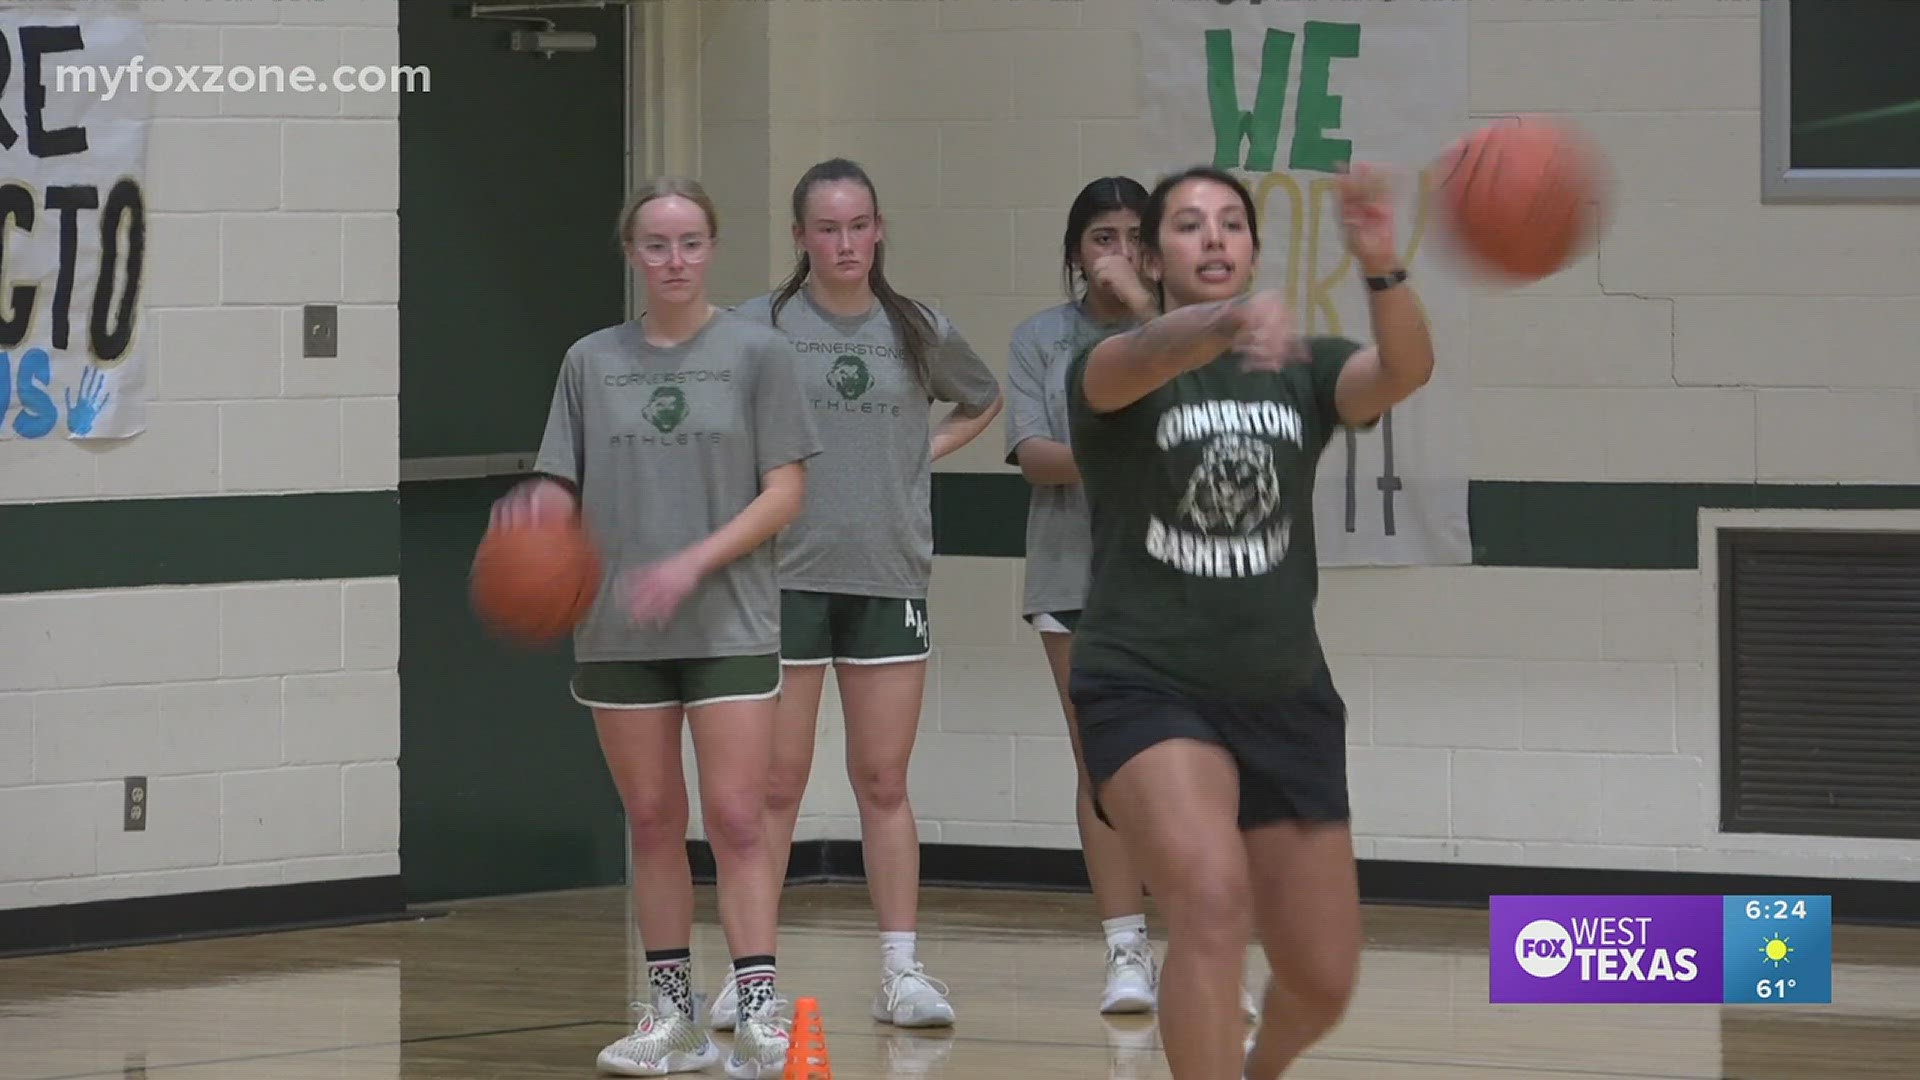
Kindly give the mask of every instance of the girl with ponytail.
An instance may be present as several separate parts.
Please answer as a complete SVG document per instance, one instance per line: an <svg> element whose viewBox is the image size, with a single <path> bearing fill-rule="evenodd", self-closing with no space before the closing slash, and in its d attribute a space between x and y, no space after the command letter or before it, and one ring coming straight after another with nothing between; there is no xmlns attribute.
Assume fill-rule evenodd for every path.
<svg viewBox="0 0 1920 1080"><path fill-rule="evenodd" d="M811 768L818 710L828 665L834 668L845 719L847 769L860 813L864 860L881 936L881 975L871 1014L881 1022L903 1027L949 1026L955 1017L945 989L915 958L920 842L906 787L931 648L926 601L932 568L931 464L979 437L1001 410L1001 393L995 374L944 316L893 289L885 274L885 229L873 183L858 164L838 157L807 169L792 191L792 235L799 254L793 272L775 291L741 304L736 313L771 326L787 340L806 403L826 450L810 464L808 495L800 518L778 537L784 679L769 782L767 835L783 881L791 840ZM723 1030L733 1022L735 993L731 983L718 995L709 1023ZM936 425L930 415L935 401L954 406Z"/></svg>

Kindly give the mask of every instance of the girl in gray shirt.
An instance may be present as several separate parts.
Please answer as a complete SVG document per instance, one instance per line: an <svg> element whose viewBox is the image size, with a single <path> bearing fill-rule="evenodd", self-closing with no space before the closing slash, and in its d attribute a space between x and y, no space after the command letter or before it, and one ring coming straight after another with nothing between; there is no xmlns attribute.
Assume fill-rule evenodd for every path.
<svg viewBox="0 0 1920 1080"><path fill-rule="evenodd" d="M826 450L810 467L806 507L779 538L782 658L786 672L769 787L770 841L781 876L810 770L826 667L834 666L845 720L847 766L862 824L863 850L881 938L880 986L871 1006L875 1020L902 1027L949 1026L955 1017L944 986L927 975L915 956L920 844L905 784L920 715L930 643L926 599L932 566L931 463L979 437L1001 408L1000 385L992 372L945 316L893 290L884 273L884 224L872 182L856 163L835 158L809 168L792 191L793 240L800 253L793 275L772 293L745 302L736 311L779 332ZM730 985L717 994L710 1022L722 1029L733 1021L735 993ZM954 403L936 426L929 413L934 402Z"/></svg>
<svg viewBox="0 0 1920 1080"><path fill-rule="evenodd" d="M1100 1006L1102 1013L1147 1012L1157 1007L1157 968L1146 930L1141 880L1117 834L1095 816L1067 690L1072 633L1087 590L1091 547L1089 512L1069 442L1065 372L1076 353L1104 337L1155 316L1158 309L1137 265L1141 214L1149 192L1131 177L1115 176L1096 179L1083 188L1069 209L1063 243L1063 279L1070 300L1029 317L1014 330L1009 346L1008 387L1011 415L1006 429L1007 463L1017 465L1032 486L1026 531L1026 574L1022 613L1040 635L1067 719L1078 772L1077 819L1085 857L1107 943L1107 975Z"/></svg>
<svg viewBox="0 0 1920 1080"><path fill-rule="evenodd" d="M781 338L708 303L704 283L718 232L712 203L694 181L664 179L637 192L620 219L622 246L645 282L648 306L641 319L591 333L568 349L532 479L501 500L495 520L579 513L608 566L596 602L575 632L573 698L589 708L631 827L635 905L652 994L634 1031L601 1051L600 1069L626 1075L660 1075L704 1069L722 1056L695 1015L691 985L692 880L686 857L687 792L681 768L682 720L692 729L706 833L717 863L723 925L742 1006L726 1074L744 1080L779 1076L789 1041L775 993L775 944L782 877L773 871L764 824L764 786L780 685L779 606L773 538L802 509L806 464L821 447Z"/></svg>

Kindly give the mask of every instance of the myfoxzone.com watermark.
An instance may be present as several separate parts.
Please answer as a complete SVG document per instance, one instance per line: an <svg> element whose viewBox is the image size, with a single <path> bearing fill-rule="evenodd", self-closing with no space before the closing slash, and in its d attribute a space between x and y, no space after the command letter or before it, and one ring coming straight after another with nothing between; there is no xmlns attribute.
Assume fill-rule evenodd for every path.
<svg viewBox="0 0 1920 1080"><path fill-rule="evenodd" d="M423 66L341 65L324 78L310 66L250 65L149 65L141 55L119 65L55 65L54 90L64 93L83 93L109 102L122 92L179 93L302 93L335 91L343 93L419 93L431 91L431 70Z"/></svg>

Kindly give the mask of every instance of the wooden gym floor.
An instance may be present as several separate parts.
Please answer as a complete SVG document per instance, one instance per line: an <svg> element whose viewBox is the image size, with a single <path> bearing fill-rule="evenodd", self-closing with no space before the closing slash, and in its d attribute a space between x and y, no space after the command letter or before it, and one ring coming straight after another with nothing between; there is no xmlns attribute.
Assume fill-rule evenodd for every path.
<svg viewBox="0 0 1920 1080"><path fill-rule="evenodd" d="M443 918L0 961L0 1080L149 1077L182 1080L534 1080L593 1077L596 1051L627 1029L626 1004L640 975L631 961L627 893L614 889L451 905ZM1486 1004L1485 913L1383 906L1369 909L1362 985L1345 1025L1289 1075L1304 1080L1611 1080L1615 1078L1783 1080L1920 1077L1920 930L1836 927L1835 1005L1822 1007L1493 1007ZM879 956L862 887L812 886L788 891L779 959L783 993L821 1000L835 1080L1146 1080L1167 1077L1150 1018L1102 1019L1094 1009L1103 962L1089 898L1083 896L927 889L920 952L931 973L951 984L960 1022L950 1034L897 1034L867 1019ZM726 957L705 888L694 949L701 991L712 992Z"/></svg>

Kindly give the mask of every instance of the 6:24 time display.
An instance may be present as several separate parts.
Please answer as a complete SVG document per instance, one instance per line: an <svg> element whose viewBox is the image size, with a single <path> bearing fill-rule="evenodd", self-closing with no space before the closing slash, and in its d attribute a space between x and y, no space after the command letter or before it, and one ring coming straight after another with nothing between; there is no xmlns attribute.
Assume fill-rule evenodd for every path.
<svg viewBox="0 0 1920 1080"><path fill-rule="evenodd" d="M1806 903L1804 899L1790 901L1781 898L1768 901L1748 900L1745 906L1745 914L1748 919L1804 919L1807 915Z"/></svg>

